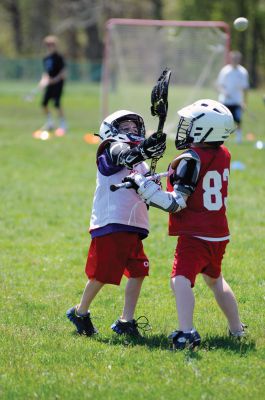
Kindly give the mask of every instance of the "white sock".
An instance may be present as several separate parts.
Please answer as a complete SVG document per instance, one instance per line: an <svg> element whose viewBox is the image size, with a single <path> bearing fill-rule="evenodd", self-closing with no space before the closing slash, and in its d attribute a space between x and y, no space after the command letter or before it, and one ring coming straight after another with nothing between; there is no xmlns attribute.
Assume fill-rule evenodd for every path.
<svg viewBox="0 0 265 400"><path fill-rule="evenodd" d="M48 113L47 116L46 121L46 125L47 129L52 129L54 125L53 123L53 119L51 113Z"/></svg>
<svg viewBox="0 0 265 400"><path fill-rule="evenodd" d="M242 129L238 128L236 130L236 143L242 143Z"/></svg>
<svg viewBox="0 0 265 400"><path fill-rule="evenodd" d="M66 130L67 126L65 118L60 118L59 127L62 129Z"/></svg>
<svg viewBox="0 0 265 400"><path fill-rule="evenodd" d="M76 308L76 312L77 316L83 317L89 315L90 314L90 310L89 310L85 313L79 313L77 306Z"/></svg>

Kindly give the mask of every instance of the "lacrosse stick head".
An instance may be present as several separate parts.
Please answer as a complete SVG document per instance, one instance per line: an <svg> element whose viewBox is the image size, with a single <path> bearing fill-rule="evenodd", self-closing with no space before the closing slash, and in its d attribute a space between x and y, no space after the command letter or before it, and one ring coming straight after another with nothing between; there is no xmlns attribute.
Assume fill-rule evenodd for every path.
<svg viewBox="0 0 265 400"><path fill-rule="evenodd" d="M235 127L233 117L229 109L222 104L216 101L208 99L203 99L179 110L178 114L180 118L178 123L175 144L177 149L184 149L189 147L193 143L200 143L223 142L229 138L230 134L234 131Z"/></svg>
<svg viewBox="0 0 265 400"><path fill-rule="evenodd" d="M110 115L104 119L100 127L99 136L102 142L109 140L126 143L137 144L141 143L145 137L145 126L143 118L138 114L134 112L126 110L119 110Z"/></svg>
<svg viewBox="0 0 265 400"><path fill-rule="evenodd" d="M151 113L153 116L157 116L160 118L165 119L167 115L168 107L168 88L171 74L170 70L166 68L162 73L159 78L151 93Z"/></svg>

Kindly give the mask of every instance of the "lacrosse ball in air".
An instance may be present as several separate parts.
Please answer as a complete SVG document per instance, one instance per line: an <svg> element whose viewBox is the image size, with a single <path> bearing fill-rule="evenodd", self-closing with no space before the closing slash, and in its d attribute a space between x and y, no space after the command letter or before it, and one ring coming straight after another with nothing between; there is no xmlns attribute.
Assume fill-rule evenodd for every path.
<svg viewBox="0 0 265 400"><path fill-rule="evenodd" d="M248 25L248 19L247 19L243 17L238 17L240 18L235 19L233 23L234 27L237 31L245 31L247 29Z"/></svg>

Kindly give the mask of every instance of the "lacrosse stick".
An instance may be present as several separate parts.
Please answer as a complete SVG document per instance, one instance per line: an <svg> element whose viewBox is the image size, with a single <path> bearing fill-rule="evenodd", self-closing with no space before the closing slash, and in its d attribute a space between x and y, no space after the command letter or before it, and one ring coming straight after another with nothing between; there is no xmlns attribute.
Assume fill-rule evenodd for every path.
<svg viewBox="0 0 265 400"><path fill-rule="evenodd" d="M166 68L162 73L159 78L155 86L153 87L151 95L151 112L152 116L159 116L159 121L157 131L157 135L158 137L162 135L163 131L164 124L166 120L168 108L168 90L171 74L171 70ZM151 162L150 171L150 175L154 175L157 163L159 158L153 158Z"/></svg>
<svg viewBox="0 0 265 400"><path fill-rule="evenodd" d="M37 94L45 88L49 83L49 77L45 74L44 74L41 79L37 86L32 89L29 93L24 96L24 100L30 102L32 102Z"/></svg>
<svg viewBox="0 0 265 400"><path fill-rule="evenodd" d="M157 82L153 88L151 94L151 115L159 117L159 122L157 130L157 135L158 137L163 134L163 129L165 121L167 116L168 106L168 88L171 74L171 70L166 68L162 73L159 78ZM148 175L148 179L153 180L158 179L163 176L167 176L167 173L155 174L156 165L159 158L153 158L151 162L150 170ZM119 184L110 186L110 190L114 192L115 191L121 188L126 188L128 189L132 187L131 182L127 182Z"/></svg>
<svg viewBox="0 0 265 400"><path fill-rule="evenodd" d="M115 184L117 185L113 184L110 186L110 190L113 192L114 192L122 188L124 188L128 189L132 187L132 184L129 182L123 182L125 183ZM151 175L147 176L146 178L148 181L153 180L153 181L158 180L159 180L163 177L169 176L168 175L168 171L160 173L158 173Z"/></svg>
<svg viewBox="0 0 265 400"><path fill-rule="evenodd" d="M131 182L122 182L124 183L119 183L116 185L110 185L110 189L112 192L116 192L116 190L123 189L130 189L132 186ZM164 172L160 172L159 174L149 175L145 178L149 181L154 181L159 180L165 176L168 176L168 171Z"/></svg>
<svg viewBox="0 0 265 400"><path fill-rule="evenodd" d="M158 127L156 132L158 137L163 134L163 130L167 115L168 105L168 88L171 74L171 70L166 68L161 74L152 90L151 97L151 115L159 117ZM151 162L150 170L147 179L150 180L155 180L168 175L167 171L160 174L155 173L157 161L160 159L158 158L153 158ZM130 189L132 186L130 182L119 183L119 184L110 186L110 190L113 192L122 188Z"/></svg>
<svg viewBox="0 0 265 400"><path fill-rule="evenodd" d="M23 97L24 100L28 102L32 102L40 90L40 89L38 86L34 88L28 93Z"/></svg>

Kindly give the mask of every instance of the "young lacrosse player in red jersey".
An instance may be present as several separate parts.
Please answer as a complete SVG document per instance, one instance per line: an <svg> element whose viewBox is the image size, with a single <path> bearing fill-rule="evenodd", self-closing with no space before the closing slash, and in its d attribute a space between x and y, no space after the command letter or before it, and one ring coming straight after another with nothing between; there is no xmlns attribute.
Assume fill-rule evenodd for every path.
<svg viewBox="0 0 265 400"><path fill-rule="evenodd" d="M145 203L134 191L120 190L114 193L110 190L110 186L119 183L132 171L138 172L144 175L148 172L148 167L144 160L156 157L161 157L165 149L166 134L158 135L155 133L145 140L145 125L141 116L133 112L125 110L120 110L108 116L101 124L99 134L101 141L97 154L97 182L90 224L90 231L92 239L89 250L86 266L86 272L88 279L80 304L67 310L67 317L76 326L78 333L90 336L97 332L90 318L90 306L97 294L105 284L119 285L123 274L129 279L125 289L125 302L121 317L111 325L112 330L118 334L127 334L133 336L139 336L137 321L133 317L143 281L149 272L149 262L143 248L142 240L148 236L149 225L147 208Z"/></svg>
<svg viewBox="0 0 265 400"><path fill-rule="evenodd" d="M179 323L178 329L169 336L174 349L194 348L200 344L200 336L193 324L193 317L195 301L192 289L195 284L196 276L201 272L206 283L213 292L216 300L228 321L230 336L239 337L244 336L244 326L240 321L236 299L230 287L223 277L221 271L221 263L229 238L229 232L226 214L226 205L228 181L230 166L230 153L223 144L234 130L234 124L231 112L222 104L213 100L205 99L197 102L178 111L180 118L177 129L175 144L178 150L187 149L172 162L169 169L168 186L168 191L164 193L155 182L146 180L144 176L137 173L131 175L123 180L130 182L140 196L147 204L169 212L169 235L178 235L178 241L175 253L171 279L171 286L175 296Z"/></svg>

